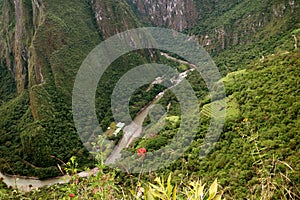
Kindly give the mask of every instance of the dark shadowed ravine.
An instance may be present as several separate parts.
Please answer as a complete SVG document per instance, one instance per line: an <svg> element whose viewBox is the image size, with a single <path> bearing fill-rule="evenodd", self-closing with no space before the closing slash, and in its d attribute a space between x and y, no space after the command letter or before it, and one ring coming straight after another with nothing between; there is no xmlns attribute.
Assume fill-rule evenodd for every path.
<svg viewBox="0 0 300 200"><path fill-rule="evenodd" d="M108 164L112 164L117 160L121 158L121 153L122 149L127 148L134 140L134 139L139 137L142 132L142 126L145 119L151 109L160 98L162 98L166 91L170 89L181 82L186 76L188 72L194 70L194 65L170 56L170 55L163 53L161 54L169 59L176 61L179 63L184 64L191 66L192 68L180 74L179 75L174 82L176 83L157 95L153 101L151 102L139 112L131 123L125 127L123 131L124 133L120 141L107 159L105 163ZM20 190L27 192L33 189L39 188L45 186L51 186L51 185L67 183L71 180L71 176L67 175L52 178L44 180L39 180L38 178L21 176L6 175L0 172L0 177L2 177L5 184L10 187L17 188ZM96 173L99 169L95 168L90 171L85 171L77 174L80 177L88 177Z"/></svg>

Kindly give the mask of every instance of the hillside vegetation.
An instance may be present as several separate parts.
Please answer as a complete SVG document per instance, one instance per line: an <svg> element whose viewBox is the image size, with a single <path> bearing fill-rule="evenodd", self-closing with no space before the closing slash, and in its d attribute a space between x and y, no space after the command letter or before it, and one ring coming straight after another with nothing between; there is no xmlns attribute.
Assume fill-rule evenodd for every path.
<svg viewBox="0 0 300 200"><path fill-rule="evenodd" d="M254 59L258 59L283 50L293 50L294 46L293 31L297 30L300 26L300 21L298 15L300 11L300 4L296 1L267 0L219 1L215 3L212 1L200 0L196 0L201 17L197 25L190 29L186 30L187 33L198 36L199 41L211 54L219 68L224 74L243 68ZM298 34L298 41L300 39Z"/></svg>
<svg viewBox="0 0 300 200"><path fill-rule="evenodd" d="M43 178L56 176L61 174L57 167L58 162L62 164L59 160L67 161L73 155L78 156L81 166L89 166L93 163L92 158L82 144L78 136L73 123L71 95L76 74L82 62L91 50L97 46L102 40L124 29L124 23L132 27L139 27L138 23L134 16L122 17L122 24L120 18L112 19L110 18L117 13L123 13L128 8L120 1L105 1L106 12L107 17L102 24L95 17L95 13L99 12L98 1L88 2L84 0L60 2L56 1L38 3L29 1L21 1L21 7L24 11L21 19L15 18L14 3L8 0L1 1L3 14L0 26L0 47L4 47L0 52L0 76L1 80L0 113L1 124L0 133L0 145L2 149L0 155L3 162L0 162L0 171L6 173L32 176ZM138 53L132 53L123 58L119 58L106 73L99 83L96 99L97 112L99 120L106 127L111 123L110 96L115 83L123 74L136 65L145 63L147 59ZM19 44L31 57L24 57L23 64L24 72L22 80L13 74L18 70L14 64L17 59L17 48L15 44L14 35L17 31L15 23L16 19L28 25L28 29L35 31L30 35L31 31L26 30L25 40ZM107 26L110 22L110 29L103 33L102 26ZM24 89L17 86L20 82L26 82ZM115 13L109 13L112 8ZM31 20L35 21L33 25Z"/></svg>
<svg viewBox="0 0 300 200"><path fill-rule="evenodd" d="M215 148L207 157L199 158L200 151L200 145L206 132L204 127L210 115L202 116L202 125L199 129L195 138L185 155L169 167L158 172L166 177L172 171L172 185L179 184L177 199L186 199L182 195L186 186L182 187L181 183L200 178L206 182L211 182L214 178L218 179L220 191L226 199L239 199L243 198L258 199L299 199L300 168L299 159L300 154L299 121L300 103L296 100L299 99L299 64L300 52L288 52L267 57L263 60L252 62L243 72L230 74L223 80L226 84L228 100L228 112L232 114L227 118L224 130ZM74 175L74 181L67 185L56 186L25 194L26 197L34 198L43 197L47 193L48 198L62 198L72 194L79 198L85 198L92 197L102 199L101 195L122 195L122 192L130 200L129 190L133 190L133 194L139 191L140 186L145 188L147 184L154 183L155 173L144 173L138 177L118 171L105 168L102 175L91 179L82 179L78 181ZM144 146L150 151L156 149L156 144L164 145L163 137L167 137L179 127L165 124L165 128L154 138L142 141ZM94 188L95 193L84 190L84 187L93 188L96 184L98 189ZM115 187L114 194L107 192ZM138 180L142 181L142 185L137 184ZM4 189L2 195L8 194ZM107 181L107 185L100 185ZM74 165L66 165L70 167Z"/></svg>
<svg viewBox="0 0 300 200"><path fill-rule="evenodd" d="M194 71L189 73L187 79L194 90L199 102L200 122L192 143L181 157L169 166L155 172L136 174L125 173L118 169L109 169L96 159L97 155L89 153L84 147L76 131L73 120L72 109L72 89L77 72L82 62L93 48L108 37L125 30L155 23L150 20L141 21L147 13L140 13L134 2L144 5L144 1L126 0L74 0L70 1L10 0L0 0L0 171L7 174L51 178L68 172L73 178L69 184L57 185L26 193L8 188L0 181L0 199L71 199L86 199L90 198L101 199L139 199L144 195L145 199L186 199L201 193L203 182L207 183L202 199L255 199L300 199L300 102L300 60L299 43L300 39L299 0L246 0L224 1L194 0L198 14L197 23L187 27L183 32L194 36L209 52L222 74L226 90L226 121L221 135L213 150L206 156L208 149L201 149L211 119L218 111L211 109L213 104L224 103L223 101L212 102L205 83L200 75ZM118 80L129 70L141 64L156 62L169 65L181 72L188 67L159 55L159 50L147 49L128 53L114 61L101 78L95 96L97 117L103 129L115 125L111 109L111 94ZM180 102L170 90L158 102L168 111L165 120L157 120L162 129L158 132L153 129L145 131L143 137L137 139L127 148L121 152L124 157L131 151L136 154L132 158L137 160L136 169L144 164L143 157L136 155L137 149L146 148L148 155L169 144L180 128ZM140 110L151 102L166 87L145 85L135 91L130 100L129 111L133 118ZM77 177L76 172L95 167L99 168L101 173L89 179ZM145 127L152 122L149 115L144 122ZM166 1L159 1L159 6L151 5L165 9L169 6L161 6ZM151 112L151 118L161 116L159 112ZM109 137L115 144L122 135L117 138ZM154 5L158 1L146 2Z"/></svg>

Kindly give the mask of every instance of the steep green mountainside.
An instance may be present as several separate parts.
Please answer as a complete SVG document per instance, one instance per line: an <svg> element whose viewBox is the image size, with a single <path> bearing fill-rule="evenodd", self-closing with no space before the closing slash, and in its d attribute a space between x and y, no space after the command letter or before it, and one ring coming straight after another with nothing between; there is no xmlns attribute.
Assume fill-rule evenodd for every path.
<svg viewBox="0 0 300 200"><path fill-rule="evenodd" d="M0 77L0 171L9 174L28 175L43 178L56 176L60 174L56 164L62 165L61 160L66 161L72 156L77 156L81 167L92 164L92 157L83 146L75 130L71 108L71 94L76 74L83 60L94 47L108 37L128 29L142 26L143 23L157 25L177 29L194 36L211 54L224 75L242 68L247 70L234 74L230 74L225 79L228 97L229 113L221 139L216 148L209 156L199 161L199 147L203 140L211 112L205 84L194 73L188 78L197 93L204 117L195 139L191 147L183 158L184 162L178 161L167 170L172 171L178 177L182 177L183 172L208 180L218 177L228 196L235 195L236 199L253 195L255 200L260 191L259 184L269 178L277 184L295 190L299 182L299 114L299 53L296 49L300 40L299 1L293 0L237 0L233 1L185 0L172 1L110 0L79 0L65 1L53 0L49 1L37 0L0 0ZM109 68L100 81L96 97L96 109L99 120L104 127L108 127L111 122L110 97L114 85L124 73L135 66L151 61L147 55L148 51L131 53L119 59ZM178 118L179 104L173 94L167 93L160 103L166 106L171 102L169 121L162 133L148 140L144 139L137 140L129 150L135 151L139 147L145 146L150 150L155 150L168 143L178 128ZM137 103L131 105L133 116L156 95L155 93L146 95L144 90L136 91ZM287 172L290 182L280 176ZM162 88L155 88L155 92L159 92ZM277 188L276 195L283 190Z"/></svg>
<svg viewBox="0 0 300 200"><path fill-rule="evenodd" d="M200 42L211 54L221 70L227 73L240 68L245 64L249 64L251 60L263 57L270 54L278 52L282 50L293 50L295 43L292 32L300 28L300 20L298 16L300 9L299 1L290 1L278 0L276 1L268 0L258 1L251 1L219 1L215 4L212 3L210 10L198 24L187 31L189 34L196 35ZM201 9L204 4L200 1L195 1ZM299 33L298 35L298 42L299 40Z"/></svg>
<svg viewBox="0 0 300 200"><path fill-rule="evenodd" d="M1 160L1 171L13 174L24 174L41 177L59 175L55 166L57 162L56 157L69 157L74 154L83 155L85 151L76 135L69 106L70 94L72 87L72 81L82 61L89 52L101 39L94 23L91 7L85 1L67 2L54 2L50 3L38 1L15 1L18 8L16 12L12 1L4 1L2 12L12 13L9 16L20 23L29 25L24 29L19 30L14 24L2 24L4 32L1 39L2 44L4 43L4 53L1 57L1 63L9 69L14 74L18 89L19 97L9 102L1 107ZM2 18L4 22L12 22L6 18L9 17L3 13ZM9 35L13 35L14 39L8 39ZM10 25L15 28L7 29Z"/></svg>
<svg viewBox="0 0 300 200"><path fill-rule="evenodd" d="M299 60L300 56L299 52L271 56L257 62L251 63L246 71L229 76L225 82L228 97L236 99L235 105L229 100L228 109L229 114L234 109L237 114L235 120L227 120L223 133L213 153L199 162L195 162L199 150L196 143L191 149L191 154L187 154L188 169L195 171L197 175L204 177L217 177L229 196L237 199L249 197L253 196L255 199L266 194L274 194L273 199L279 199L286 193L285 189L292 191L299 196L299 189L300 178L299 173L300 169L299 160L300 151L299 124L299 110L300 106L299 102L300 66ZM265 187L265 191L261 191L261 187ZM284 173L287 177L283 176Z"/></svg>
<svg viewBox="0 0 300 200"><path fill-rule="evenodd" d="M300 139L299 135L300 125L300 102L300 92L299 88L300 80L300 53L298 51L269 56L261 60L254 61L244 70L228 74L223 80L226 86L227 116L223 132L213 151L205 157L201 157L203 151L202 144L207 133L210 117L213 113L208 102L203 101L200 121L201 125L197 131L195 138L183 157L166 169L159 172L166 175L171 171L179 183L186 174L196 179L200 178L207 182L217 177L228 199L240 199L244 198L257 199L264 197L274 197L271 199L278 199L287 198L290 192L291 197L299 197L300 177L300 165L299 161L300 151ZM168 144L180 128L175 119L180 115L180 111L176 110L168 114L167 120L159 134L150 137L145 136L134 143L129 150L146 147L148 151L156 150ZM166 95L161 101L162 105L170 102L177 103Z"/></svg>
<svg viewBox="0 0 300 200"><path fill-rule="evenodd" d="M177 199L188 199L185 197L188 180L200 180L209 183L217 177L220 184L219 190L223 198L230 199L299 199L300 169L299 158L300 154L299 117L300 105L298 100L300 96L299 86L300 62L300 51L294 51L268 56L264 59L253 61L246 69L229 74L223 78L227 89L227 116L224 130L214 150L205 157L200 157L200 147L207 130L207 123L212 113L209 108L209 101L201 102L204 106L201 113L201 122L203 126L199 127L195 138L187 152L171 166L156 173L166 176L172 171L172 185L177 184ZM157 177L155 173L143 173L136 176L111 169L106 169L99 175L88 179L79 179L74 175L74 181L68 184L45 188L25 194L15 193L20 198L40 198L45 199L64 198L71 194L79 198L87 199L91 198L100 199L105 195L119 199L130 199L139 192L138 187L145 187L148 182L157 183ZM178 109L169 114L167 122L160 133L155 136L136 141L134 145L147 147L148 152L167 144L170 136L179 129L174 115L178 114ZM4 186L0 190L0 196L9 197L13 193ZM167 96L161 103L170 101L171 96ZM22 98L18 98L17 102L26 104ZM142 162L138 155L134 155L138 162ZM86 187L94 189L88 191ZM115 189L120 187L122 191ZM113 188L114 193L110 193ZM195 196L195 200L200 198Z"/></svg>
<svg viewBox="0 0 300 200"><path fill-rule="evenodd" d="M56 166L60 159L67 161L73 154L80 158L80 163L91 163L91 158L83 147L74 127L71 109L71 94L76 74L82 62L91 50L105 38L131 28L140 26L127 4L121 1L102 1L98 0L90 1L81 0L71 1L57 1L19 0L15 1L5 0L1 1L2 11L0 29L0 54L1 98L0 117L1 121L0 132L1 159L0 166L0 171L5 173L45 177L51 177L61 174ZM113 70L119 78L123 72L115 67L126 69L130 59L125 60L121 57ZM109 96L100 92L98 100L105 107L109 107L109 102L102 102L101 98L107 100ZM144 63L145 59L137 54L131 56L135 62ZM105 117L106 110L99 108L100 121ZM110 79L104 77L105 84L113 85ZM126 17L120 13L127 13ZM100 20L100 13L104 19ZM100 81L99 85L104 84Z"/></svg>
<svg viewBox="0 0 300 200"><path fill-rule="evenodd" d="M17 95L16 92L16 87L15 82L13 78L10 73L6 67L0 67L0 105L1 105L11 99Z"/></svg>
<svg viewBox="0 0 300 200"><path fill-rule="evenodd" d="M201 0L185 1L187 0L167 1L164 0L160 1L155 0L151 1L131 0L126 0L141 17L144 21L146 25L153 25L182 30L186 33L195 36L197 39L213 57L216 63L224 75L235 70L242 68L252 60L283 50L290 50L294 49L294 40L292 32L300 28L300 18L299 20L300 5L299 1L291 0L241 0L227 1L223 0L219 1ZM298 41L300 39L298 33Z"/></svg>

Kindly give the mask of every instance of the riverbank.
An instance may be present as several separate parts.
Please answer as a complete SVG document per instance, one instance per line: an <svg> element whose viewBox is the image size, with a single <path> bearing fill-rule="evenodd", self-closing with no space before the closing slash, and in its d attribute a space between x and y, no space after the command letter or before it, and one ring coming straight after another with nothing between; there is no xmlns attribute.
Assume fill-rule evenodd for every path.
<svg viewBox="0 0 300 200"><path fill-rule="evenodd" d="M170 80L173 85L157 95L149 104L140 110L134 119L130 124L125 127L123 131L124 133L120 141L105 162L107 164L112 164L117 160L121 158L121 152L124 148L128 148L131 143L142 134L142 126L144 121L150 110L154 105L157 102L163 97L166 91L174 87L186 78L189 72L195 70L194 65L182 60L172 57L165 53L160 53L167 58L175 61L179 63L189 65L191 68L181 73L176 77L174 77ZM51 186L57 184L63 184L67 183L71 180L71 176L67 175L52 178L43 180L39 180L38 178L34 177L30 177L10 175L6 175L0 172L0 177L2 177L5 184L9 187L16 188L21 191L28 192L34 189L46 186ZM92 175L97 173L97 168L92 169L92 170L79 173L78 174L79 177L88 177Z"/></svg>
<svg viewBox="0 0 300 200"><path fill-rule="evenodd" d="M35 177L28 177L12 175L6 175L0 172L0 178L2 178L4 183L9 187L11 187L17 189L21 191L28 192L34 189L37 189L46 186L50 186L58 184L64 184L69 183L72 177L73 176L67 175L61 176L43 180L41 180ZM99 171L97 167L88 171L84 171L77 174L78 177L83 178L89 177L93 175L96 175Z"/></svg>

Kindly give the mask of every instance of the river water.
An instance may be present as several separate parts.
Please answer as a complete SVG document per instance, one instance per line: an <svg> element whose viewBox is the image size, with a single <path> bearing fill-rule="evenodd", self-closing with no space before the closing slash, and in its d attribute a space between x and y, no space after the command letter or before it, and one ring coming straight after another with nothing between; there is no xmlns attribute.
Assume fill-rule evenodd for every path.
<svg viewBox="0 0 300 200"><path fill-rule="evenodd" d="M165 91L173 87L178 84L186 77L188 72L195 70L193 68L181 73L176 79L172 80L175 81L173 86L158 94L154 100L140 111L135 118L132 123L127 126L123 129L124 134L120 141L108 158L107 157L106 163L108 164L113 163L117 160L121 158L120 152L131 144L135 138L139 137L142 131L142 127L144 120L155 103L164 95ZM0 177L2 177L5 184L9 187L18 188L19 190L27 192L40 187L49 186L57 184L61 184L68 183L72 178L68 175L42 180L35 179L27 177L20 177L2 174L0 171ZM87 177L91 175L96 173L97 169L96 168L88 172L84 172L78 173L79 177ZM177 62L186 64L186 62L177 59L170 56L166 54L165 56L170 59L176 60ZM193 67L195 66L189 65Z"/></svg>
<svg viewBox="0 0 300 200"><path fill-rule="evenodd" d="M3 179L3 182L9 187L18 188L19 190L27 192L32 190L33 189L39 188L45 186L49 186L57 184L61 184L66 183L70 181L70 176L66 175L61 177L53 178L46 180L42 180L34 179L23 177L11 176L5 175L0 172L0 177L4 178Z"/></svg>

